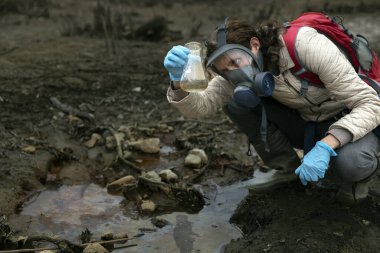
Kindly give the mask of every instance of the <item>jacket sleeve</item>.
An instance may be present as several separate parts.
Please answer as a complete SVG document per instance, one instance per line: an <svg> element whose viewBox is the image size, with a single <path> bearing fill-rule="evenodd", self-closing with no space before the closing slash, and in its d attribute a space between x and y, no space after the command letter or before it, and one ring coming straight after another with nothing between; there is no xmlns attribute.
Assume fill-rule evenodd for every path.
<svg viewBox="0 0 380 253"><path fill-rule="evenodd" d="M215 115L216 112L225 105L227 104L233 93L233 86L227 81L220 76L216 76L209 82L206 91L189 93L185 95L178 96L170 87L167 92L167 97L168 101L172 104L180 111L183 116L194 118L203 118Z"/></svg>
<svg viewBox="0 0 380 253"><path fill-rule="evenodd" d="M352 111L331 125L330 130L337 129L346 130L352 134L352 141L355 141L367 134L380 124L380 100L376 92L359 77L350 63L344 55L332 41L312 28L305 27L301 28L297 37L295 46L300 60L310 71L318 75L320 79L331 94L331 98L340 102L346 107Z"/></svg>

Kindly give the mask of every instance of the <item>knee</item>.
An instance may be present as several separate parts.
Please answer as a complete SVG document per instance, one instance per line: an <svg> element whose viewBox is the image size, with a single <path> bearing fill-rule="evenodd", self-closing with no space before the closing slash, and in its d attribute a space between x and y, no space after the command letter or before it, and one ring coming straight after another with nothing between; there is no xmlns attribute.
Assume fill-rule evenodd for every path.
<svg viewBox="0 0 380 253"><path fill-rule="evenodd" d="M335 175L341 180L347 182L357 182L365 179L371 176L375 171L378 166L378 159L375 155L363 150L342 149L340 153L339 151L337 157L332 158L331 165Z"/></svg>
<svg viewBox="0 0 380 253"><path fill-rule="evenodd" d="M224 112L225 110L226 114L230 116L235 115L239 115L246 114L250 112L250 109L246 107L239 105L232 97L229 102L224 108Z"/></svg>

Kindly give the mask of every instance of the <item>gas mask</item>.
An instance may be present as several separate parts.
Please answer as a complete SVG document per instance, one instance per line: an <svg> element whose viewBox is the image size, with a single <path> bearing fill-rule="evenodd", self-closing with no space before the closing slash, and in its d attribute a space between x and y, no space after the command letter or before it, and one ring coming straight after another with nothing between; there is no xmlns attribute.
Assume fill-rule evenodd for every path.
<svg viewBox="0 0 380 253"><path fill-rule="evenodd" d="M235 86L234 95L234 100L239 104L249 108L253 108L259 104L262 96L271 96L275 86L275 81L273 75L268 72L263 72L263 58L262 51L259 50L257 57L252 53L250 49L238 44L226 44L226 29L224 24L219 26L217 32L217 44L218 48L208 57L206 67L213 72L223 77Z"/></svg>

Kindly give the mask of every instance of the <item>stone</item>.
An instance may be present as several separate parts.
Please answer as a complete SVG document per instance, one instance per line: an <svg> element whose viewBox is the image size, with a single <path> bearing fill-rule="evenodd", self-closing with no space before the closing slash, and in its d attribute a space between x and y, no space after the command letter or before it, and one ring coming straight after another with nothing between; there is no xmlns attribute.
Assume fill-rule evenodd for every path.
<svg viewBox="0 0 380 253"><path fill-rule="evenodd" d="M101 235L101 240L106 241L115 239L114 238L114 234L112 232L108 231Z"/></svg>
<svg viewBox="0 0 380 253"><path fill-rule="evenodd" d="M152 181L157 182L161 182L161 178L158 173L154 171L150 171L148 172L144 172L142 173L142 177L143 177Z"/></svg>
<svg viewBox="0 0 380 253"><path fill-rule="evenodd" d="M131 175L127 175L129 176L126 176L114 181L107 185L107 192L110 194L118 194L122 193L124 187L127 186L135 186L137 185L137 181L135 177Z"/></svg>
<svg viewBox="0 0 380 253"><path fill-rule="evenodd" d="M169 224L170 223L166 220L160 217L155 217L151 218L151 223L155 226L159 228L162 228Z"/></svg>
<svg viewBox="0 0 380 253"><path fill-rule="evenodd" d="M103 141L103 137L100 135L96 133L94 133L90 136L92 137L86 142L85 141L85 146L88 148L93 148L97 143L101 143Z"/></svg>
<svg viewBox="0 0 380 253"><path fill-rule="evenodd" d="M185 166L194 167L194 168L198 168L202 165L202 161L200 157L196 155L192 154L188 154L185 158Z"/></svg>
<svg viewBox="0 0 380 253"><path fill-rule="evenodd" d="M173 183L177 181L178 180L178 176L172 171L170 169L166 169L161 171L160 170L159 175L163 181L170 183Z"/></svg>
<svg viewBox="0 0 380 253"><path fill-rule="evenodd" d="M150 213L154 212L156 208L156 204L153 201L149 200L142 200L141 202L140 209L142 213Z"/></svg>
<svg viewBox="0 0 380 253"><path fill-rule="evenodd" d="M98 243L92 243L88 245L83 251L83 253L108 253L110 252L103 247L103 246Z"/></svg>
<svg viewBox="0 0 380 253"><path fill-rule="evenodd" d="M149 139L145 139L139 140L135 142L129 142L128 145L132 147L145 153L156 153L160 152L160 139L158 138L147 138Z"/></svg>
<svg viewBox="0 0 380 253"><path fill-rule="evenodd" d="M31 145L29 145L24 147L23 146L22 151L23 151L27 153L34 154L36 151L36 147Z"/></svg>
<svg viewBox="0 0 380 253"><path fill-rule="evenodd" d="M207 164L208 162L208 158L204 150L196 148L192 149L189 153L190 154L196 155L200 157L201 159L202 164Z"/></svg>

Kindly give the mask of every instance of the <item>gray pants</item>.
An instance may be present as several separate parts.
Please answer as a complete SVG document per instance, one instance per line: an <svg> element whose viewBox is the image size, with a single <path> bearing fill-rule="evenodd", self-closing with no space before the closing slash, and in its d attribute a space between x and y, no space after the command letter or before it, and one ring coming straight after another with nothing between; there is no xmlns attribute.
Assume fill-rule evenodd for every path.
<svg viewBox="0 0 380 253"><path fill-rule="evenodd" d="M227 115L249 139L258 154L267 166L273 169L287 171L293 171L300 165L300 161L293 147L300 149L304 149L305 141L305 131L308 123L301 118L297 111L289 108L279 103L271 98L262 98L262 104L253 109L249 109L238 105L233 99L225 106L224 111ZM380 142L376 135L371 132L362 138L354 142L349 143L336 150L338 156L331 159L329 172L340 181L349 183L359 182L368 178L374 173L379 165L378 159L378 155L380 151ZM324 122L316 122L314 134L317 140L322 139L328 130L329 126L337 120L335 118ZM260 131L262 115L261 105L265 108L268 123L267 128L267 140L270 150L265 151L265 144L261 137Z"/></svg>

